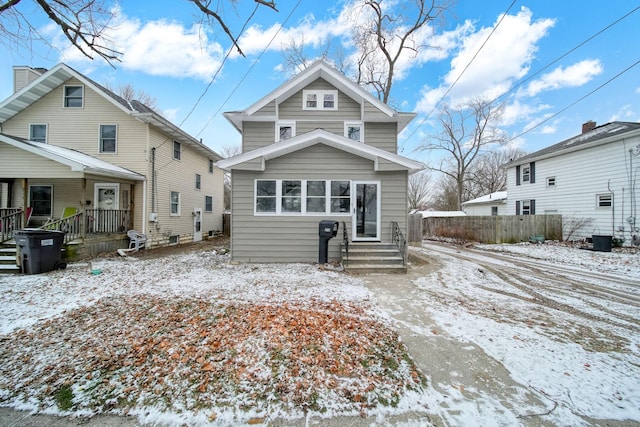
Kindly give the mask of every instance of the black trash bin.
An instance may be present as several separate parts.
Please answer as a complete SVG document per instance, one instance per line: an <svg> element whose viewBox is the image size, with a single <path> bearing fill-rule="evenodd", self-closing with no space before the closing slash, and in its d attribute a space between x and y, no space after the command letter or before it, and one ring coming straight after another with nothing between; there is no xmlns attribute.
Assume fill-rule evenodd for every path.
<svg viewBox="0 0 640 427"><path fill-rule="evenodd" d="M329 240L337 235L338 228L339 224L337 221L326 220L322 220L319 224L319 263L323 264L327 263L328 255L328 244Z"/></svg>
<svg viewBox="0 0 640 427"><path fill-rule="evenodd" d="M60 231L46 230L32 228L26 229L16 230L14 234L17 248L19 252L19 259L22 272L26 274L37 274L47 272L56 269L65 269L67 264L61 261L61 251L64 240L65 233Z"/></svg>
<svg viewBox="0 0 640 427"><path fill-rule="evenodd" d="M604 235L592 235L593 251L611 252L612 248L612 236Z"/></svg>

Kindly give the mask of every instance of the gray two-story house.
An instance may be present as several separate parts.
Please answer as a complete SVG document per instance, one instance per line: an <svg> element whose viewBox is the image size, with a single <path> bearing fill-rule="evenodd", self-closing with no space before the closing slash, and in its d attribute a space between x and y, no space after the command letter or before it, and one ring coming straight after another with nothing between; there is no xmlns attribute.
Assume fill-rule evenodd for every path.
<svg viewBox="0 0 640 427"><path fill-rule="evenodd" d="M328 261L339 261L344 235L349 242L390 242L399 231L406 236L407 220L407 183L409 174L423 168L423 164L397 154L397 136L416 115L398 112L383 103L324 61L318 61L243 111L225 112L226 117L242 135L242 154L218 162L219 167L232 173L232 220L231 243L233 260L249 262L309 262L318 260L319 246L319 223L323 220L337 221L341 229L337 237L329 241Z"/></svg>

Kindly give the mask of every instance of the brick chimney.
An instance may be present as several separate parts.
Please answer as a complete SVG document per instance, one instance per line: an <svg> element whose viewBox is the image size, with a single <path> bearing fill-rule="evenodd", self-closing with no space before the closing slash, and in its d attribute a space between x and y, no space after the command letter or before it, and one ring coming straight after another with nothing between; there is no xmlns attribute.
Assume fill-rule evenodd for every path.
<svg viewBox="0 0 640 427"><path fill-rule="evenodd" d="M582 124L582 134L586 133L592 130L596 127L596 122L591 120L588 121Z"/></svg>

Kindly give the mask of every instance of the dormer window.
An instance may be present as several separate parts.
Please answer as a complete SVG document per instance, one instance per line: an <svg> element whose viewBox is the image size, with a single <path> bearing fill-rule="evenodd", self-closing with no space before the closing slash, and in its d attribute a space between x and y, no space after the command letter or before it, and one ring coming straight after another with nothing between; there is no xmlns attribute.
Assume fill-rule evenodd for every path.
<svg viewBox="0 0 640 427"><path fill-rule="evenodd" d="M303 90L303 110L337 110L338 106L338 90Z"/></svg>
<svg viewBox="0 0 640 427"><path fill-rule="evenodd" d="M64 86L64 107L75 108L83 108L83 86L79 85L80 86Z"/></svg>
<svg viewBox="0 0 640 427"><path fill-rule="evenodd" d="M280 141L284 141L296 136L296 125L295 121L278 121L276 127L276 142Z"/></svg>

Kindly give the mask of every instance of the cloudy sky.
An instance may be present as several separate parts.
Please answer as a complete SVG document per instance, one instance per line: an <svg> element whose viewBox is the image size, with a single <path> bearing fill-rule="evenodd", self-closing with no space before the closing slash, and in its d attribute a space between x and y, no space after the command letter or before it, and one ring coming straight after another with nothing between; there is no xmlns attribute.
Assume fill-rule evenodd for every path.
<svg viewBox="0 0 640 427"><path fill-rule="evenodd" d="M390 102L397 110L417 112L417 117L399 138L400 153L428 163L427 153L415 150L437 131L437 107L443 103L455 105L471 97L498 97L507 104L502 126L523 150L533 151L578 134L584 121L593 120L600 124L615 120L640 121L640 61L637 45L640 35L640 3L627 0L598 1L504 0L458 0L447 13L445 21L415 33L414 44L423 47L400 58ZM228 0L221 11L234 34L242 33L239 43L245 57L229 51L231 45L219 27L202 27L195 6L186 0L122 1L116 8L108 38L123 55L113 68L100 59L90 61L65 42L31 1L22 1L19 9L39 32L52 41L51 46L36 42L27 48L0 39L0 100L12 95L12 65L24 65L49 68L62 61L100 83L116 87L129 84L156 98L158 111L215 150L240 145L240 135L223 117L221 113L246 108L291 77L285 63L284 48L294 40L311 59L327 47L348 57L352 52L351 27L362 15L354 0L328 2L313 0L277 0L277 12L261 5L245 0L234 8ZM414 1L384 0L390 14L407 13Z"/></svg>

